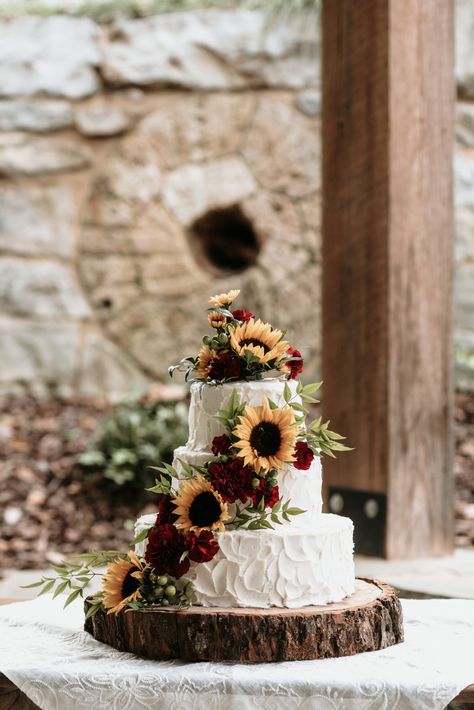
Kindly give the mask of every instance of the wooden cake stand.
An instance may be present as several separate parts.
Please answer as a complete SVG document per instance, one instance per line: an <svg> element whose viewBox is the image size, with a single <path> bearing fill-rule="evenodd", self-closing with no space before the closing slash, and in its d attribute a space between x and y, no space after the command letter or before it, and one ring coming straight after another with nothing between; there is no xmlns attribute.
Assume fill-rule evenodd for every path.
<svg viewBox="0 0 474 710"><path fill-rule="evenodd" d="M252 663L330 658L383 649L403 641L402 609L394 589L384 583L358 577L354 594L340 602L322 606L309 606L298 609L276 608L263 609L247 608L209 608L194 606L184 610L168 609L159 607L108 615L101 610L85 621L85 629L98 640L122 651L130 652L142 657L160 660L180 658L189 661L232 661L242 663Z"/></svg>

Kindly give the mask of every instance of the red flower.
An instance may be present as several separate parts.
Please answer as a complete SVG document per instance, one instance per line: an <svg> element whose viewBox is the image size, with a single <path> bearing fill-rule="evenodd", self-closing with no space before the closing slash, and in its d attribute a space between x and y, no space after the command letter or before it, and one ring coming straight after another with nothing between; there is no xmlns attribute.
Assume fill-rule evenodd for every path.
<svg viewBox="0 0 474 710"><path fill-rule="evenodd" d="M234 358L228 350L220 354L218 358L212 359L210 369L208 375L210 379L222 380L237 379L241 376L241 365L238 359Z"/></svg>
<svg viewBox="0 0 474 710"><path fill-rule="evenodd" d="M210 464L208 471L211 484L226 502L233 503L238 499L245 503L253 492L251 481L254 474L252 470L244 465L241 459L235 457L226 462L214 462Z"/></svg>
<svg viewBox="0 0 474 710"><path fill-rule="evenodd" d="M294 453L296 460L293 464L296 469L301 470L307 470L309 469L314 458L314 455L312 451L309 447L306 442L302 441L298 441L295 446Z"/></svg>
<svg viewBox="0 0 474 710"><path fill-rule="evenodd" d="M278 486L270 487L266 479L261 479L258 487L252 489L252 493L251 495L254 507L257 507L263 496L265 504L265 507L272 508L279 499L279 490Z"/></svg>
<svg viewBox="0 0 474 710"><path fill-rule="evenodd" d="M152 565L156 573L161 574L169 574L178 579L188 571L190 566L190 562L187 556L181 561L181 557L188 549L185 535L181 532L171 523L167 523L159 526L149 532L148 539L148 543L145 554L146 562Z"/></svg>
<svg viewBox="0 0 474 710"><path fill-rule="evenodd" d="M231 446L231 441L227 435L223 434L224 435L214 437L212 444L212 452L215 456L226 454L229 450Z"/></svg>
<svg viewBox="0 0 474 710"><path fill-rule="evenodd" d="M207 562L213 559L219 550L219 546L211 531L204 530L197 537L193 531L186 536L186 542L189 552L189 559L195 562L200 563Z"/></svg>
<svg viewBox="0 0 474 710"><path fill-rule="evenodd" d="M253 318L253 314L245 310L245 309L240 308L232 311L231 311L234 318L235 319L240 321L245 322Z"/></svg>
<svg viewBox="0 0 474 710"><path fill-rule="evenodd" d="M289 379L295 379L303 370L303 359L299 350L290 346L288 349L288 354L292 357L300 358L300 359L288 361L286 364L290 369Z"/></svg>
<svg viewBox="0 0 474 710"><path fill-rule="evenodd" d="M171 496L165 494L161 494L158 505L158 512L156 520L155 525L158 526L169 523L174 523L178 516L174 513L175 505L171 502L172 500Z"/></svg>

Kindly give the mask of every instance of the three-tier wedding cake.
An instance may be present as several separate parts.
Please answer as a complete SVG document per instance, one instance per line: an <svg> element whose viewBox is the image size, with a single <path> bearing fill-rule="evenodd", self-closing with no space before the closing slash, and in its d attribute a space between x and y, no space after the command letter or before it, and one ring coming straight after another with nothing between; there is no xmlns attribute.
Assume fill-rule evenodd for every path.
<svg viewBox="0 0 474 710"><path fill-rule="evenodd" d="M301 353L284 340L284 334L243 309L229 310L239 292L234 291L212 297L208 318L214 334L205 337L199 355L182 360L177 369L186 371L186 379L192 379L188 442L175 451L173 463L160 469L154 490L161 495L157 515L144 515L136 522L136 554L156 575L186 590L193 604L208 607L278 607L297 608L340 601L354 592L353 527L351 519L322 512L322 475L321 456L346 449L337 433L331 432L321 418L308 421L309 407L316 402L314 394L320 384L303 386L296 378L304 368ZM166 601L166 594L151 592L151 599Z"/></svg>

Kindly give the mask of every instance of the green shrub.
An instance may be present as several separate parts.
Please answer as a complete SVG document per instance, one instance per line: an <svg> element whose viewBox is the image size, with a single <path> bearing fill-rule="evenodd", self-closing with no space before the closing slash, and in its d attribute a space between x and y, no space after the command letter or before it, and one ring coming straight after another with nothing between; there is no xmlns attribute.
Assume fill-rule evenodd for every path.
<svg viewBox="0 0 474 710"><path fill-rule="evenodd" d="M119 405L113 414L103 422L101 430L88 449L78 457L77 462L85 472L89 484L105 485L109 488L125 492L129 490L135 492L151 486L154 482L154 472L146 467L159 466L164 462L171 463L174 449L185 443L187 436L187 405L183 402L157 402L151 405L136 402Z"/></svg>

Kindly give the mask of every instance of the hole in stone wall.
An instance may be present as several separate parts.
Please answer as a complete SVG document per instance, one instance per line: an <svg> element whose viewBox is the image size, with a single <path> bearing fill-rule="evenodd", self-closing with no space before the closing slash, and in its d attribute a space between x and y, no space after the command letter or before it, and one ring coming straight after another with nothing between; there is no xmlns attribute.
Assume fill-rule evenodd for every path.
<svg viewBox="0 0 474 710"><path fill-rule="evenodd" d="M216 275L242 272L256 263L260 251L261 241L254 228L251 221L245 214L238 204L230 207L212 209L194 221L189 230L190 243L196 259L201 266Z"/></svg>

